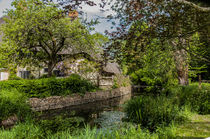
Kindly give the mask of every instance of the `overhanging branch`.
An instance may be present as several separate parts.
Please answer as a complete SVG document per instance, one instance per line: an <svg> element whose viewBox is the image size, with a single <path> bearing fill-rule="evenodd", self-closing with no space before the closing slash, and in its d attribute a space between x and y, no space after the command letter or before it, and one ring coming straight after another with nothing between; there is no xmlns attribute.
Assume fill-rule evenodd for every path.
<svg viewBox="0 0 210 139"><path fill-rule="evenodd" d="M191 6L200 11L205 12L210 12L210 7L202 7L195 4L191 2L184 0L174 0L177 2L181 4L185 4Z"/></svg>

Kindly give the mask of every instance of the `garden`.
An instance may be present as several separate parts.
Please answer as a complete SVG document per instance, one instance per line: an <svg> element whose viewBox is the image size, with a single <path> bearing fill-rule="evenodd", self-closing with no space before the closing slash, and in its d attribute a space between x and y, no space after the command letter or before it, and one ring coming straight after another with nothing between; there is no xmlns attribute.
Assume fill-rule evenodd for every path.
<svg viewBox="0 0 210 139"><path fill-rule="evenodd" d="M82 0L59 0L55 1L41 0L14 0L11 4L12 8L5 11L3 16L0 20L0 139L159 139L194 138L210 138L210 47L209 33L210 5L207 1L179 0L168 1L164 0L131 0L127 1L119 0L98 1ZM93 11L96 6L99 11L95 17L89 10L90 18L86 13L87 7ZM101 85L102 79L107 79L110 81ZM99 32L97 26L103 25ZM101 31L107 27L103 24L107 25L109 29Z"/></svg>
<svg viewBox="0 0 210 139"><path fill-rule="evenodd" d="M1 89L0 97L1 101L0 106L1 111L0 116L1 121L2 121L13 115L17 116L18 120L14 126L10 127L2 127L0 131L0 138L16 139L27 138L91 138L127 138L171 138L194 137L209 137L209 130L210 128L208 124L209 118L210 106L209 108L210 86L208 83L202 84L202 88L199 88L197 83L190 84L189 86L176 86L171 88L168 94L154 95L146 93L141 93L140 95L136 95L131 99L126 101L126 103L120 106L123 109L119 110L124 113L123 118L121 118L117 125L111 120L112 114L108 115L109 119L101 119L104 120L108 120L111 126L106 126L98 127L97 124L91 125L87 122L86 122L84 118L74 114L66 116L66 115L62 113L52 117L42 119L38 118L43 113L32 111L26 100L30 97L35 97L39 96L43 97L43 91L38 92L32 88L28 86L31 90L25 92L16 88L19 85L11 87L11 85L21 81L15 80L8 81L2 82L0 83L8 85ZM77 88L86 88L96 89L89 87L91 83L81 84L75 84L73 87L77 86ZM58 79L53 79L54 83L58 80L57 86L61 85L66 82L67 79L61 81ZM42 84L40 88L45 88L48 83L49 87L52 82L45 82L46 84ZM70 78L75 78L75 74L73 77L70 76L68 80L70 84L71 82ZM81 82L84 80L78 79L77 82ZM31 80L23 80L26 82L31 82ZM62 94L62 90L60 95L67 95L66 93ZM121 116L117 114L115 118ZM68 88L68 90L75 89L73 88ZM74 111L65 111L68 113ZM110 113L115 111L106 111ZM120 113L117 109L116 112ZM89 89L84 91L90 91ZM78 90L76 90L82 95Z"/></svg>

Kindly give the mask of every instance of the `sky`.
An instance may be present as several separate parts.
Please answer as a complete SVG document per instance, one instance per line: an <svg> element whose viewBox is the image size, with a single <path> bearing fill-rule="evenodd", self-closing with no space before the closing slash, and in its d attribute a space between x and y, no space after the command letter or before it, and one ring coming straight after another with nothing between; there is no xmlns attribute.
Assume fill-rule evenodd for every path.
<svg viewBox="0 0 210 139"><path fill-rule="evenodd" d="M94 0L94 2L98 5L96 6L92 7L85 5L84 4L82 9L86 14L87 12L87 18L89 19L93 19L97 17L98 16L104 17L113 12L109 11L110 12L101 12L99 6L98 6L100 0ZM102 33L104 33L105 30L109 30L110 32L111 28L111 23L110 23L103 19L99 20L101 23L95 26L96 31ZM12 8L11 6L11 2L14 0L0 0L0 16L1 18L4 14L3 11L5 11L6 9L10 9ZM104 7L110 9L110 6L109 6Z"/></svg>
<svg viewBox="0 0 210 139"><path fill-rule="evenodd" d="M5 9L10 9L11 8L10 4L11 5L12 0L0 0L0 17L4 16L3 15L3 11L7 10Z"/></svg>

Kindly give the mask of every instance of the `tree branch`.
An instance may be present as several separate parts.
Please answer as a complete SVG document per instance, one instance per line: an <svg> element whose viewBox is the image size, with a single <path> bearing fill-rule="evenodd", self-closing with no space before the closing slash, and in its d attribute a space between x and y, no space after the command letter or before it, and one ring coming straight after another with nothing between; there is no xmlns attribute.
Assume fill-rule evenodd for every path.
<svg viewBox="0 0 210 139"><path fill-rule="evenodd" d="M50 57L51 56L47 49L42 45L41 40L39 40L40 46L48 55Z"/></svg>
<svg viewBox="0 0 210 139"><path fill-rule="evenodd" d="M65 43L66 38L62 37L60 45L56 51L55 50L56 55L64 46L64 41Z"/></svg>
<svg viewBox="0 0 210 139"><path fill-rule="evenodd" d="M95 59L91 56L91 55L85 52L78 52L80 53L70 54L66 55L65 58L71 58L76 59L81 58L81 57L86 59L90 61L97 62L99 61ZM63 60L63 59L62 58L62 60Z"/></svg>
<svg viewBox="0 0 210 139"><path fill-rule="evenodd" d="M191 6L200 11L205 12L210 12L210 7L202 7L195 4L191 2L184 0L174 0L177 2L181 4L185 4Z"/></svg>

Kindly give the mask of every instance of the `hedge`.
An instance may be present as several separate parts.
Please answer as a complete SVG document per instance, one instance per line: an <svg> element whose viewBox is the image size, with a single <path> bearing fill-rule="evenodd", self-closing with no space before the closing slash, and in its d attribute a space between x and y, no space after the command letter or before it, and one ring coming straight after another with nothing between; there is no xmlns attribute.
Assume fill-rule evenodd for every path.
<svg viewBox="0 0 210 139"><path fill-rule="evenodd" d="M14 88L21 92L26 94L29 97L37 97L41 98L51 96L55 96L59 95L59 96L72 94L75 93L80 93L82 94L88 91L93 91L98 88L97 87L87 80L86 80L82 78L79 75L73 74L67 78L58 78L60 79L52 78L41 79L27 80L12 80L4 81L0 82L0 90L9 89L14 89Z"/></svg>

